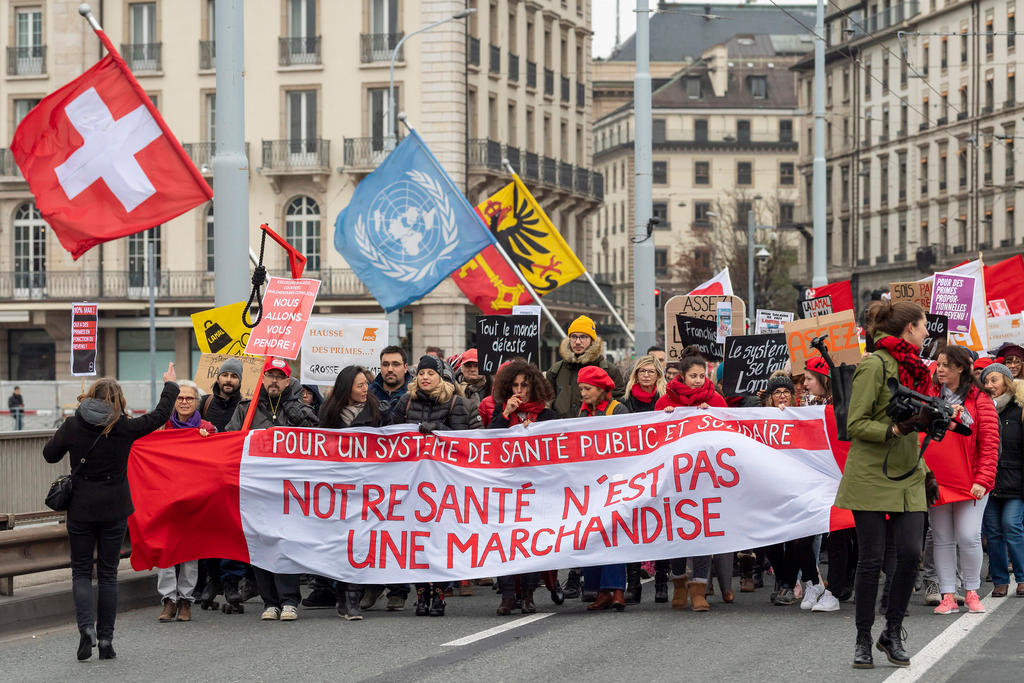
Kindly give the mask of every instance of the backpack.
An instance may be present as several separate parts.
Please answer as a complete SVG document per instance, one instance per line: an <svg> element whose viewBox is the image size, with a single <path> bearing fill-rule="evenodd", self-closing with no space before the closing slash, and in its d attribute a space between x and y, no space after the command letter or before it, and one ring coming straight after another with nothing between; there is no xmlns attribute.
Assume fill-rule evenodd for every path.
<svg viewBox="0 0 1024 683"><path fill-rule="evenodd" d="M613 415L614 410L617 406L622 405L617 400L611 399L608 404L605 411L605 415L608 416Z"/></svg>

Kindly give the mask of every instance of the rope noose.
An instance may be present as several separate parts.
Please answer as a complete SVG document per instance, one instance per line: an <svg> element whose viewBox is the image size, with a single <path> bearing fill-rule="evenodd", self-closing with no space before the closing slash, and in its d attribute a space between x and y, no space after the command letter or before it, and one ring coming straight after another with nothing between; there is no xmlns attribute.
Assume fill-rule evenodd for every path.
<svg viewBox="0 0 1024 683"><path fill-rule="evenodd" d="M263 264L265 246L267 234L264 230L262 233L259 257L258 263L254 269L251 280L253 285L250 296L242 313L242 323L250 329L256 327L262 319L263 309L261 304L262 296L261 289L266 282L266 269ZM255 321L249 322L249 312L255 302L258 308L257 316Z"/></svg>

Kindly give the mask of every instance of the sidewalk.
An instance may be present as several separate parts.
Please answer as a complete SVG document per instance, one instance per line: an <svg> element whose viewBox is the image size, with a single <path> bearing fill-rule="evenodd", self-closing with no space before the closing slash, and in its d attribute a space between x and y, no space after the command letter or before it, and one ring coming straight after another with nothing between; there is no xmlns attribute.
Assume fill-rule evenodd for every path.
<svg viewBox="0 0 1024 683"><path fill-rule="evenodd" d="M75 614L71 586L71 569L62 569L15 577L13 596L0 595L0 636L75 623ZM118 612L150 605L156 607L159 603L156 587L156 571L136 572L131 568L129 559L125 558L120 562L118 578ZM96 587L93 583L94 599Z"/></svg>

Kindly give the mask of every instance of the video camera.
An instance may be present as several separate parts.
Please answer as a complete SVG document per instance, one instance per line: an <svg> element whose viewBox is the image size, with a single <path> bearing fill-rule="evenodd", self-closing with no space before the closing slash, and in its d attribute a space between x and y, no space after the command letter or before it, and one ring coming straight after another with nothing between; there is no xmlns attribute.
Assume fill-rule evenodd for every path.
<svg viewBox="0 0 1024 683"><path fill-rule="evenodd" d="M967 437L972 434L971 428L956 420L954 406L938 397L930 397L912 390L900 384L896 378L889 377L887 384L892 396L885 413L897 424L923 414L923 430L932 441L942 441L948 430Z"/></svg>

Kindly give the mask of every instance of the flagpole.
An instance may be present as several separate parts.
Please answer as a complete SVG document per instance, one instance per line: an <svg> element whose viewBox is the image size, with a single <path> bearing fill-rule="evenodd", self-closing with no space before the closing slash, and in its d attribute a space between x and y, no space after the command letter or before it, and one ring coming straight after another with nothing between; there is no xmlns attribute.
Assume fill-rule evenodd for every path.
<svg viewBox="0 0 1024 683"><path fill-rule="evenodd" d="M420 144L427 156L446 180L459 199L472 214L476 215L476 211L462 192L455 184L428 147L422 143L422 139L418 134L408 123L406 114L402 112L398 117L400 121ZM567 334L562 328L525 277L521 277L520 280L537 305L538 304L562 339L566 338ZM499 253L514 272L519 272L513 262L497 240L487 231L493 244Z"/></svg>
<svg viewBox="0 0 1024 683"><path fill-rule="evenodd" d="M623 329L629 338L631 342L635 343L635 337L632 331L628 327L602 291L598 286L589 272L584 265L583 273L590 284L598 295L601 300L608 309L616 321ZM511 165L508 159L504 158L502 162L505 167L512 176L521 183L523 182ZM553 223L538 203L537 206L545 221L553 225Z"/></svg>

